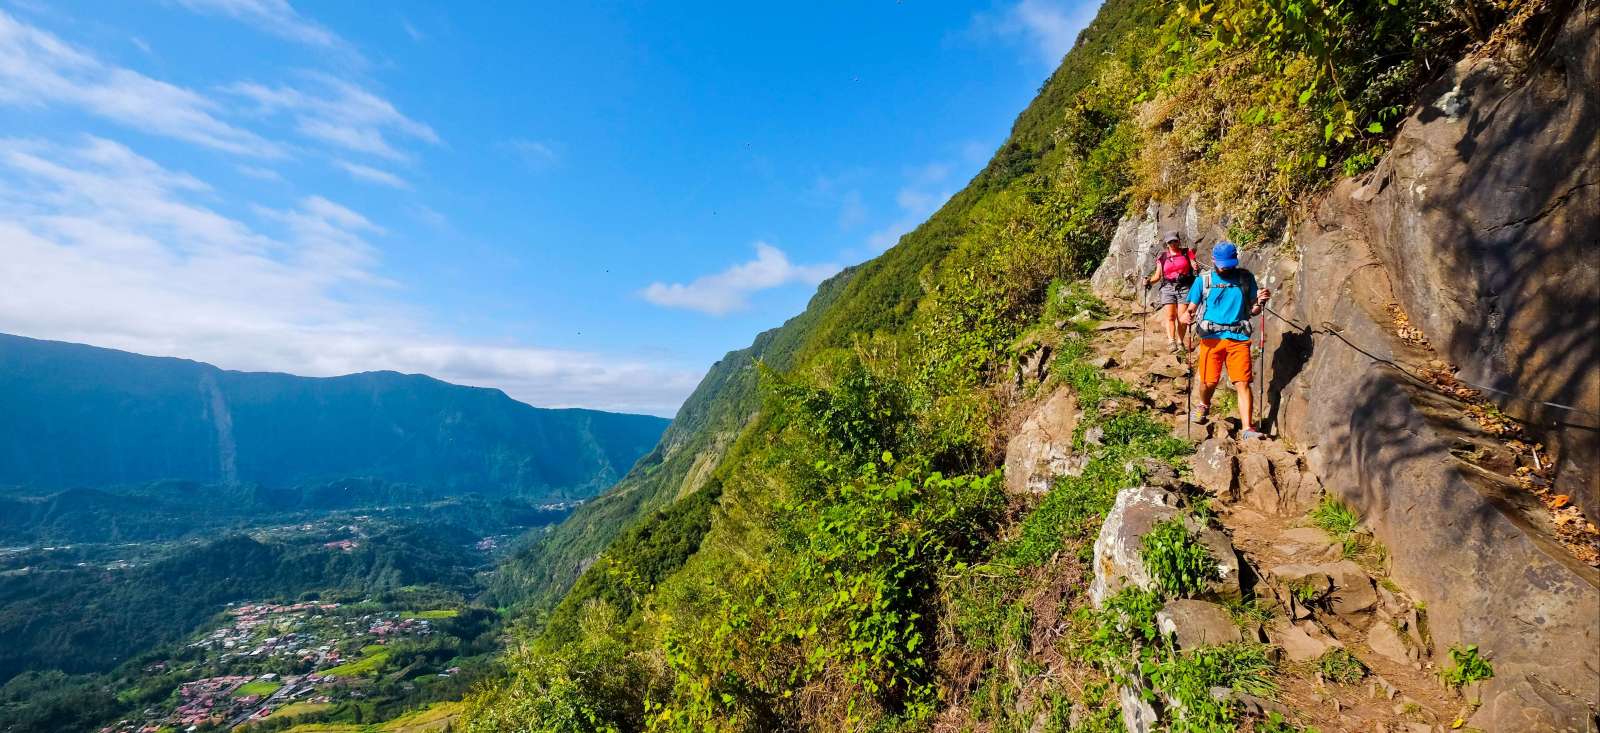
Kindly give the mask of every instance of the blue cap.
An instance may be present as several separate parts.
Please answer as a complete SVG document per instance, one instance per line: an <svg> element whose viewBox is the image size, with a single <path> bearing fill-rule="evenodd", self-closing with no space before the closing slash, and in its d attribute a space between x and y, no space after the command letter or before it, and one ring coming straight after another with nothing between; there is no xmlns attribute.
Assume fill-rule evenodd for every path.
<svg viewBox="0 0 1600 733"><path fill-rule="evenodd" d="M1212 255L1214 263L1217 267L1228 268L1237 267L1239 263L1237 248L1233 243L1225 241L1215 245L1212 251Z"/></svg>

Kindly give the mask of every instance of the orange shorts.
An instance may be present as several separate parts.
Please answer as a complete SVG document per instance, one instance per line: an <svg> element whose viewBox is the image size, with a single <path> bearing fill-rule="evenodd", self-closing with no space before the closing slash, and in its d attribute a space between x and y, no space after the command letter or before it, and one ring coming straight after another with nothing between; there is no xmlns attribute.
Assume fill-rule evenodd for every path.
<svg viewBox="0 0 1600 733"><path fill-rule="evenodd" d="M1225 365L1231 382L1248 382L1252 379L1250 347L1250 342L1227 339L1202 339L1198 353L1199 369L1202 384L1209 386L1217 384L1221 379Z"/></svg>

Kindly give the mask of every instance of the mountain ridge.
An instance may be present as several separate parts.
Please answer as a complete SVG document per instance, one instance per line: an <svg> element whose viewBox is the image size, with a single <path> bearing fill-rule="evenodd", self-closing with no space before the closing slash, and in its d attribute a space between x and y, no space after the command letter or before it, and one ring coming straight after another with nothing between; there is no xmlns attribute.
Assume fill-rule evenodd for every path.
<svg viewBox="0 0 1600 733"><path fill-rule="evenodd" d="M577 408L539 408L516 400L497 388L456 385L427 375L381 370L326 377L229 370L191 359L146 355L94 346L0 334L0 382L8 386L0 402L12 417L4 427L8 455L0 456L0 484L27 486L41 490L122 485L173 479L223 484L256 483L283 486L365 477L498 494L530 495L553 499L584 498L614 481L651 447L667 423L666 419Z"/></svg>

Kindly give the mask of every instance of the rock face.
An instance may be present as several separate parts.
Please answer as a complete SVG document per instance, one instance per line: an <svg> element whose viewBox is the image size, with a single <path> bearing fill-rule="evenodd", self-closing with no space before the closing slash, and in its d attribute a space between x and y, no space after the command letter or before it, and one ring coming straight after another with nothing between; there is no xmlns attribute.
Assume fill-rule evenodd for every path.
<svg viewBox="0 0 1600 733"><path fill-rule="evenodd" d="M1451 454L1452 437L1438 415L1451 406L1387 364L1404 354L1389 306L1399 306L1442 358L1460 366L1461 378L1514 396L1486 391L1507 413L1530 422L1557 460L1556 492L1567 494L1592 518L1600 516L1600 346L1600 276L1593 250L1600 230L1600 43L1600 13L1577 3L1553 31L1547 49L1524 67L1480 55L1458 65L1423 95L1424 104L1400 127L1390 153L1367 175L1339 183L1292 236L1294 248L1245 254L1245 265L1277 293L1272 308L1286 319L1268 318L1266 410L1271 429L1305 449L1324 488L1355 508L1391 553L1390 575L1429 605L1429 631L1437 645L1477 644L1493 657L1496 675L1484 688L1484 706L1469 724L1488 730L1583 730L1600 703L1600 573L1577 562L1521 511L1504 489L1480 479ZM1092 281L1102 296L1128 295L1128 283L1155 256L1154 232L1176 227L1205 255L1226 228L1192 199L1175 204L1154 204L1119 227L1112 251ZM1278 465L1202 446L1197 466L1239 463L1237 486L1206 482L1210 490L1251 494ZM1278 502L1286 496L1273 473ZM1290 503L1306 499L1295 487Z"/></svg>
<svg viewBox="0 0 1600 733"><path fill-rule="evenodd" d="M1215 603L1190 599L1170 600L1156 615L1157 628L1164 634L1172 635L1179 650L1244 641L1244 636L1226 609Z"/></svg>
<svg viewBox="0 0 1600 733"><path fill-rule="evenodd" d="M1007 489L1013 493L1045 493L1056 477L1081 472L1084 460L1072 452L1073 434L1079 418L1076 397L1070 389L1062 388L1054 393L1030 415L1006 445L1005 478Z"/></svg>
<svg viewBox="0 0 1600 733"><path fill-rule="evenodd" d="M1108 598L1129 585L1147 589L1154 588L1154 581L1139 555L1142 538L1157 524L1180 515L1176 496L1170 492L1146 486L1120 491L1094 545L1094 576L1090 589L1091 602L1098 608ZM1221 597L1238 598L1241 594L1238 557L1226 535L1216 529L1189 524L1189 529L1207 548L1218 565L1218 579L1211 582L1208 591Z"/></svg>

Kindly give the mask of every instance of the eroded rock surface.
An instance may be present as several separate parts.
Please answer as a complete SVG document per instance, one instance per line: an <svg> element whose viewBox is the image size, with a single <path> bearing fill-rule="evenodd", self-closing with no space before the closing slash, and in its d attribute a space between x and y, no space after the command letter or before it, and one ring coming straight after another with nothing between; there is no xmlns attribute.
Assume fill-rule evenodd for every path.
<svg viewBox="0 0 1600 733"><path fill-rule="evenodd" d="M1453 441L1439 425L1439 414L1455 408L1388 364L1403 358L1391 306L1398 306L1463 379L1501 392L1484 392L1510 414L1526 419L1557 457L1556 492L1569 495L1592 518L1600 516L1600 339L1600 262L1593 253L1600 222L1600 43L1600 14L1582 2L1550 33L1548 47L1524 67L1481 55L1462 62L1422 96L1428 100L1400 128L1390 152L1371 173L1338 184L1291 237L1295 247L1246 252L1245 262L1276 295L1267 328L1265 424L1306 451L1309 464L1295 467L1318 478L1323 488L1354 507L1390 554L1390 575L1429 607L1429 630L1437 647L1474 643L1493 657L1496 675L1484 688L1484 705L1470 724L1488 730L1581 730L1593 725L1600 692L1600 573L1576 561L1497 487L1476 479L1450 451ZM1223 217L1193 200L1156 204L1122 223L1093 285L1103 297L1132 296L1129 282L1154 259L1154 232L1176 228L1205 255L1226 230ZM1196 478L1216 495L1238 492L1242 505L1265 514L1310 500L1311 488L1279 481L1278 464L1207 443L1196 460Z"/></svg>
<svg viewBox="0 0 1600 733"><path fill-rule="evenodd" d="M1056 391L1029 416L1007 444L1005 467L1005 480L1008 491L1015 493L1045 493L1056 477L1081 472L1085 460L1072 451L1073 434L1079 419L1079 412L1075 396L1070 389L1063 388Z"/></svg>

